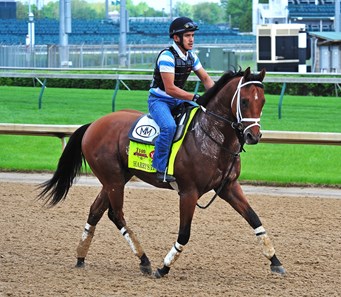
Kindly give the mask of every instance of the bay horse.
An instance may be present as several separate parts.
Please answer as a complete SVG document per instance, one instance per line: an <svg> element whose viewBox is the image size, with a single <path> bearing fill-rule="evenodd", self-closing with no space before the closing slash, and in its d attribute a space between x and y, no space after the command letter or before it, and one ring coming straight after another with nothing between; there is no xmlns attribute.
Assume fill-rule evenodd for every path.
<svg viewBox="0 0 341 297"><path fill-rule="evenodd" d="M125 238L134 254L139 258L141 272L160 278L169 273L171 267L179 257L185 246L189 242L193 215L199 198L204 194L212 190L216 191L215 195L229 203L252 227L261 246L264 256L270 260L270 268L273 273L284 274L285 270L275 253L275 249L258 216L249 204L238 180L241 169L240 153L244 144L257 144L261 138L260 125L260 117L265 100L262 82L265 76L265 68L257 74L253 74L248 67L245 71L229 71L222 75L212 88L203 93L206 103L195 115L175 159L174 172L176 179L176 189L179 195L180 213L180 223L176 241L164 258L163 267L159 268L153 273L150 261L134 233L125 220L123 210L124 192L125 184L134 176L156 187L172 189L172 184L157 182L154 173L128 168L128 158L129 142L128 133L132 125L143 113L133 110L121 110L102 117L90 124L83 125L72 134L59 160L56 170L50 180L39 185L40 191L37 198L45 200L46 204L53 206L65 199L75 179L81 172L82 165L87 163L102 185L102 189L91 206L87 221L77 249L77 267L83 267L97 224L107 210L109 218Z"/></svg>

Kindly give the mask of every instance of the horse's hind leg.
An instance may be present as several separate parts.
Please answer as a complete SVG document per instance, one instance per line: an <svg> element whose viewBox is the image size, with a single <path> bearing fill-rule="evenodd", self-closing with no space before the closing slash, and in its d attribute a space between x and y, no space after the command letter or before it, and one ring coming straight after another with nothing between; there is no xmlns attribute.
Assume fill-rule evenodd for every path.
<svg viewBox="0 0 341 297"><path fill-rule="evenodd" d="M96 226L109 206L109 202L108 195L102 190L97 197L91 206L87 222L80 241L77 248L77 262L76 267L84 267L85 263L85 258L87 255L95 230Z"/></svg>
<svg viewBox="0 0 341 297"><path fill-rule="evenodd" d="M243 193L241 188L238 182L233 182L229 187L225 187L219 194L219 196L230 204L250 225L254 230L256 236L262 248L263 254L265 257L269 259L271 263L270 267L272 272L280 274L285 274L285 270L275 253L275 249L260 220L258 216L251 207Z"/></svg>
<svg viewBox="0 0 341 297"><path fill-rule="evenodd" d="M144 274L151 274L152 270L150 261L146 255L141 245L133 231L128 227L124 218L123 207L124 185L114 186L109 192L110 200L110 204L108 214L109 219L113 222L120 231L129 245L134 254L139 258L140 262L140 271Z"/></svg>

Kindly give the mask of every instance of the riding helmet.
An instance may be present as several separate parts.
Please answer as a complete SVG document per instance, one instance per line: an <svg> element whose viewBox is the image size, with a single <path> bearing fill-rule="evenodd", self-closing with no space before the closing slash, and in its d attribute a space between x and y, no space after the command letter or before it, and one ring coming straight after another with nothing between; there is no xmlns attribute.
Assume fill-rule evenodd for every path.
<svg viewBox="0 0 341 297"><path fill-rule="evenodd" d="M190 19L191 18L183 17L179 17L175 19L174 19L170 25L169 30L169 34L170 38L172 38L174 34L184 33L185 32L195 31L199 29L197 24Z"/></svg>

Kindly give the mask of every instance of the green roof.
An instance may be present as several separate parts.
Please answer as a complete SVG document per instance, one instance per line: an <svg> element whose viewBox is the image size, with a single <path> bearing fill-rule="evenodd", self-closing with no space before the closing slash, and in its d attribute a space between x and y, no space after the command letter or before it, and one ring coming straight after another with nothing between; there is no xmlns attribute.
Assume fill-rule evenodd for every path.
<svg viewBox="0 0 341 297"><path fill-rule="evenodd" d="M341 43L341 32L309 32L309 35L314 37L318 38L320 42L324 44Z"/></svg>

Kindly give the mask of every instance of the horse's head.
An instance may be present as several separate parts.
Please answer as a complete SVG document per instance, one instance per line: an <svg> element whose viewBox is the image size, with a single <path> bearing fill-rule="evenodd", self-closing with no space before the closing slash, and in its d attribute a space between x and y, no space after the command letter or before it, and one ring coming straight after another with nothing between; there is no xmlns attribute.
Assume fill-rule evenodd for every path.
<svg viewBox="0 0 341 297"><path fill-rule="evenodd" d="M231 101L231 107L232 113L236 120L233 126L237 131L240 141L247 144L257 144L261 138L260 123L261 112L265 102L264 91L262 82L265 76L265 68L258 74L251 74L250 68L247 68L244 72L243 76L234 79L229 83L234 84L235 91Z"/></svg>

